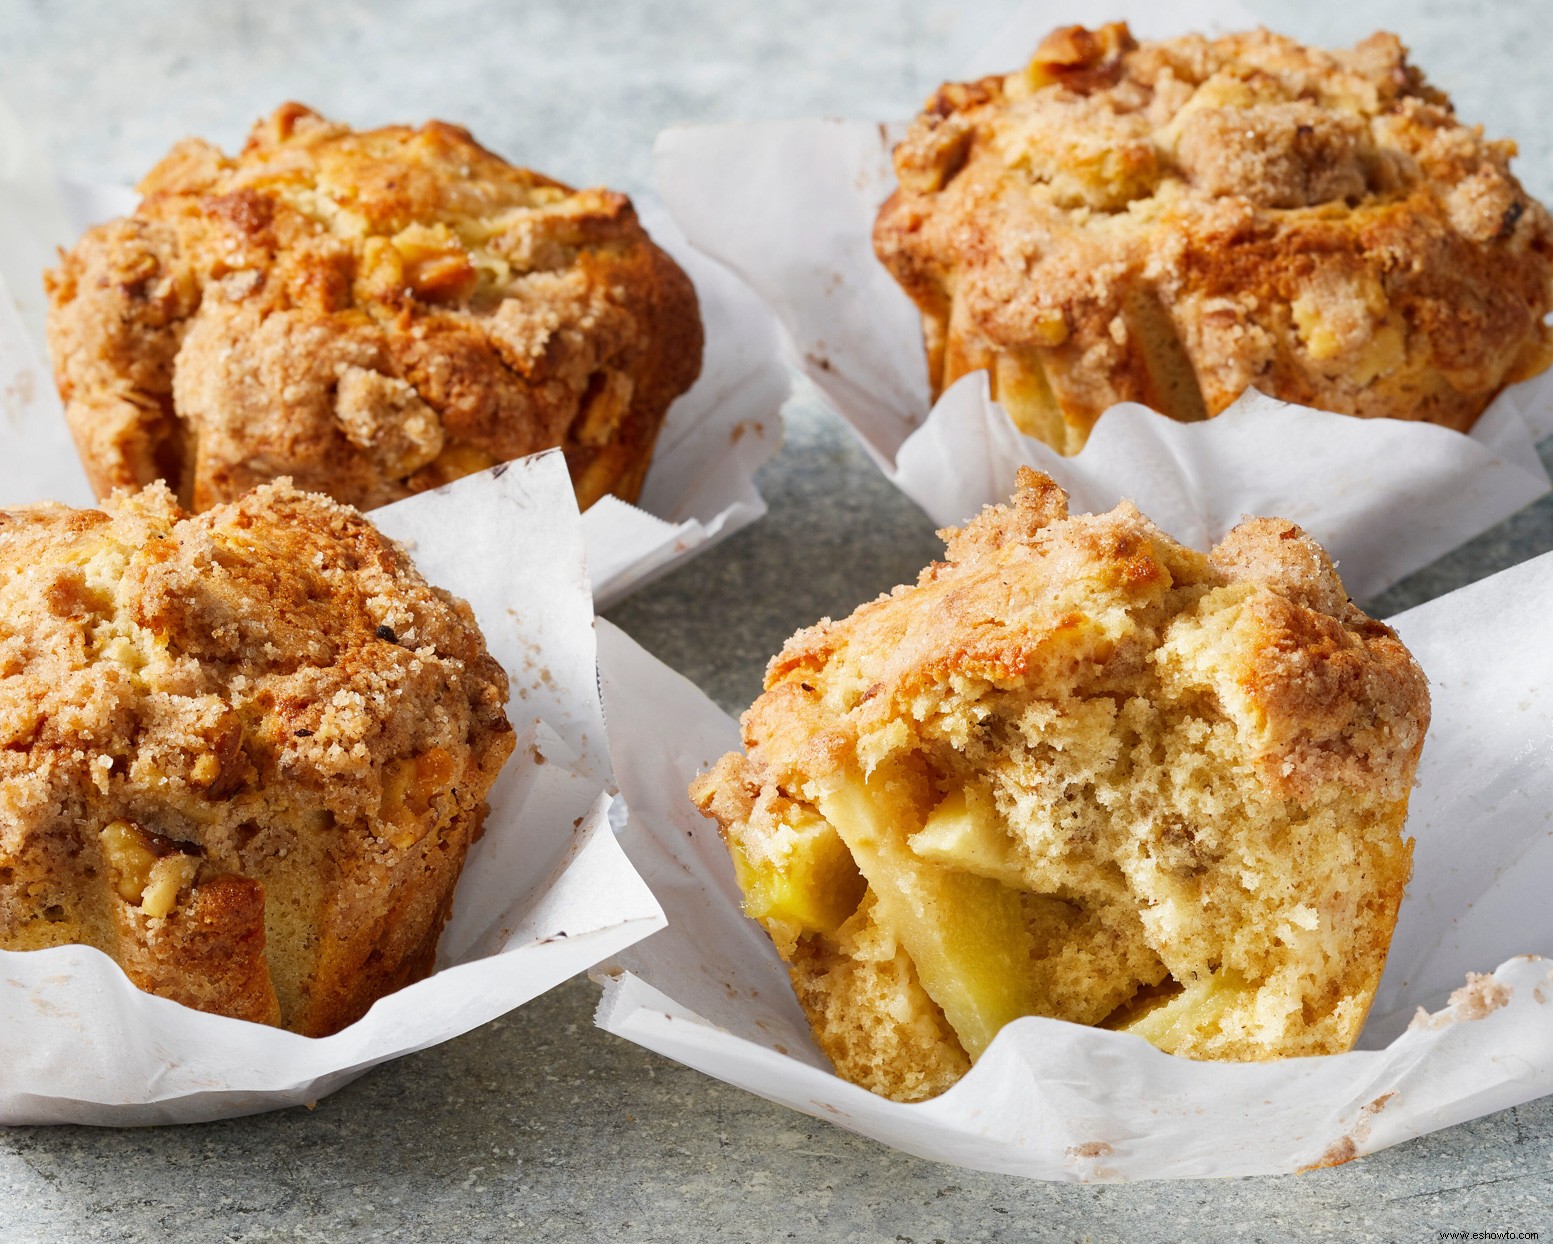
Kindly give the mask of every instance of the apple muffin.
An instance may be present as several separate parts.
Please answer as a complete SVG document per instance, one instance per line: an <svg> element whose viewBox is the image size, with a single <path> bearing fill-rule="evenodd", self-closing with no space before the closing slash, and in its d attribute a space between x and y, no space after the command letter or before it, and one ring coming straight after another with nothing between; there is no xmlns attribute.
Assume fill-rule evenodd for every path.
<svg viewBox="0 0 1553 1244"><path fill-rule="evenodd" d="M459 128L438 122L358 132L290 103L257 125L235 159L199 138L182 141L143 181L135 214L91 229L48 276L50 349L66 414L89 479L99 496L164 479L185 507L200 511L281 475L365 510L540 449L563 448L583 508L608 493L636 500L667 408L699 375L703 330L689 277L645 234L627 197L605 189L576 190L501 160Z"/></svg>
<svg viewBox="0 0 1553 1244"><path fill-rule="evenodd" d="M192 517L182 512L164 485L110 499L105 512L48 505L0 512L0 948L19 952L81 942L111 955L138 987L192 1007L320 1037L357 1020L377 998L429 973L468 846L480 834L487 793L515 743L504 710L508 684L465 604L424 582L402 551L351 508L278 482Z"/></svg>
<svg viewBox="0 0 1553 1244"><path fill-rule="evenodd" d="M722 828L749 915L763 925L785 962L819 1044L843 1077L899 1101L923 1100L953 1085L1009 1021L1030 1015L1127 1030L1186 1058L1252 1060L1343 1051L1357 1038L1380 977L1412 859L1402 825L1429 715L1427 681L1394 632L1354 607L1322 548L1280 519L1247 519L1207 555L1176 543L1125 502L1110 514L1067 516L1065 495L1048 477L1024 470L1014 499L945 534L948 559L839 622L827 620L794 636L769 666L764 692L742 719L747 754L730 753L692 784L691 799Z"/></svg>
<svg viewBox="0 0 1553 1244"><path fill-rule="evenodd" d="M970 371L986 369L994 394L1022 431L1067 454L1081 450L1097 418L1115 402L1140 401L1176 420L1212 418L1250 387L1286 401L1363 417L1423 420L1466 431L1503 386L1542 371L1553 355L1544 318L1553 306L1553 222L1509 170L1515 147L1458 122L1447 97L1425 81L1394 34L1378 33L1349 50L1326 52L1265 31L1141 42L1115 25L1053 31L1021 71L939 88L894 154L899 188L880 210L874 231L875 252L921 310L934 395Z"/></svg>

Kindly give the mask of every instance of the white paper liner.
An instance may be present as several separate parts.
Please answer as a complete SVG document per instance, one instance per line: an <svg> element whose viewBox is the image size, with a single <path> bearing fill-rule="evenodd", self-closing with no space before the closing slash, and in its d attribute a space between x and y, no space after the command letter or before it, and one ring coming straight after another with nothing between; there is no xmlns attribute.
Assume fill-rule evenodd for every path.
<svg viewBox="0 0 1553 1244"><path fill-rule="evenodd" d="M896 186L890 155L904 123L810 119L676 128L661 133L655 153L659 191L692 244L729 266L768 302L783 327L794 364L826 395L889 477L939 524L954 525L1009 494L1019 464L1036 465L1098 510L1128 496L1162 526L1205 548L1248 512L1298 520L1329 549L1354 594L1366 599L1525 506L1551 487L1534 442L1553 431L1553 374L1510 387L1486 412L1469 436L1429 425L1308 411L1256 396L1204 425L1179 425L1141 406L1122 405L1104 414L1084 451L1070 459L1019 433L1000 406L988 400L985 377L966 377L930 408L919 312L873 254L871 231L879 206ZM1260 23L1237 5L1211 0L1165 5L1137 0L1115 0L1102 10L1083 0L1038 0L1024 5L968 67L944 66L946 75L964 79L1014 69L1053 26L1126 18L1144 37L1250 28Z"/></svg>
<svg viewBox="0 0 1553 1244"><path fill-rule="evenodd" d="M669 408L638 507L608 496L583 515L595 601L603 610L629 593L762 516L766 507L754 483L755 472L780 445L780 409L791 388L772 315L752 291L724 267L690 246L660 204L639 202L639 214L652 237L683 267L697 288L706 341L701 375L695 385ZM56 262L55 247L69 246L85 227L133 211L139 197L126 188L56 180L13 116L0 100L0 463L0 506L50 499L89 505L93 500L63 419L46 360L42 271Z"/></svg>
<svg viewBox="0 0 1553 1244"><path fill-rule="evenodd" d="M380 1000L359 1022L320 1040L189 1009L135 989L109 957L83 946L0 954L0 1123L146 1124L202 1121L315 1101L378 1063L462 1034L548 989L663 925L663 911L623 855L610 829L607 760L595 672L595 651L581 527L563 457L553 452L491 470L374 512L379 527L406 545L426 579L470 601L493 653L512 678L508 713L519 739L491 794L485 833L469 854L432 976Z"/></svg>
<svg viewBox="0 0 1553 1244"><path fill-rule="evenodd" d="M665 906L669 927L618 956L604 974L600 1026L731 1084L919 1156L980 1169L1054 1180L1107 1180L1271 1174L1340 1161L1553 1092L1553 959L1531 957L1553 953L1553 845L1553 647L1545 639L1553 607L1552 553L1408 612L1393 622L1432 681L1433 717L1406 828L1416 838L1414 869L1375 1004L1355 1053L1259 1064L1196 1062L1163 1054L1139 1037L1029 1017L1007 1026L963 1081L937 1100L911 1105L890 1102L836 1078L814 1043L779 958L759 925L743 916L730 862L715 825L699 816L685 794L690 780L740 743L737 725L687 682L606 624L600 628L600 667L610 747L629 818L622 838L627 854ZM1481 985L1450 1001L1470 972L1489 972L1508 993L1500 1005ZM1419 1007L1439 1014L1413 1023Z"/></svg>
<svg viewBox="0 0 1553 1244"><path fill-rule="evenodd" d="M754 483L755 472L779 449L782 407L792 387L773 317L751 290L725 267L691 247L670 215L652 200L638 200L639 215L652 237L686 270L696 286L706 337L702 371L695 385L669 409L637 507L607 496L582 515L596 606L600 611L764 515L767 509Z"/></svg>

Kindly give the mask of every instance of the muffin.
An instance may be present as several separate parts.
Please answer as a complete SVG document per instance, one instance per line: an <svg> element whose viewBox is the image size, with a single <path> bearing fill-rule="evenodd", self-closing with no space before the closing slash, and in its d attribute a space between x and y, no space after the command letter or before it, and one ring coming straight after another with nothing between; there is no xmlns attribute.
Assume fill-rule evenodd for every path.
<svg viewBox="0 0 1553 1244"><path fill-rule="evenodd" d="M1066 516L1066 495L1047 477L1023 470L1014 499L945 534L948 560L843 619L797 633L770 664L763 693L742 720L747 754L729 753L691 786L692 801L721 826L748 912L771 936L822 1048L844 1078L899 1101L923 1100L952 1086L1011 1019L1032 1015L1132 1031L1177 1056L1253 1060L1344 1051L1358 1035L1380 977L1412 859L1402 825L1429 715L1426 679L1394 633L1353 606L1324 551L1290 522L1248 519L1207 555L1176 543L1125 502L1110 514Z"/></svg>
<svg viewBox="0 0 1553 1244"><path fill-rule="evenodd" d="M875 252L921 310L934 394L972 370L987 369L993 392L1023 432L1069 454L1082 448L1097 418L1115 402L1140 401L1176 420L1212 418L1250 386L1285 401L1363 417L1422 420L1466 431L1503 386L1541 371L1553 356L1544 318L1553 304L1553 224L1509 170L1515 146L1458 123L1447 96L1427 84L1394 34L1378 33L1349 51L1319 52L1267 31L1140 43L1117 23L1094 31L1072 26L1051 33L1020 72L940 87L894 153L900 187L878 213Z"/></svg>
<svg viewBox="0 0 1553 1244"><path fill-rule="evenodd" d="M429 973L468 846L480 834L487 794L515 742L503 710L508 688L466 605L423 581L402 550L351 509L280 481L191 518L162 484L111 499L105 512L46 505L0 513L0 949L20 951L84 942L112 956L139 988L206 1011L324 1036L358 1019L377 998Z"/></svg>
<svg viewBox="0 0 1553 1244"><path fill-rule="evenodd" d="M48 276L50 349L69 424L97 495L165 480L185 507L203 510L280 476L366 510L492 465L556 446L564 449L581 507L608 493L636 500L667 408L699 375L703 337L696 296L688 277L646 236L627 197L604 189L576 190L500 160L459 128L438 122L357 132L290 103L256 126L235 159L197 138L182 142L142 181L137 212L90 230Z"/></svg>

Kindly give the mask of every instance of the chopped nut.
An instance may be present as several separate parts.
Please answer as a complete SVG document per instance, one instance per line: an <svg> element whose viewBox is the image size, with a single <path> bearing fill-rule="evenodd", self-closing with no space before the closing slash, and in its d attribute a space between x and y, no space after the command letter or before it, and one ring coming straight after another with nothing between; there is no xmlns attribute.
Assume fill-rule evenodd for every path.
<svg viewBox="0 0 1553 1244"><path fill-rule="evenodd" d="M221 760L213 754L207 753L199 757L193 766L191 776L198 785L209 785L219 777L221 770Z"/></svg>
<svg viewBox="0 0 1553 1244"><path fill-rule="evenodd" d="M1110 23L1095 32L1078 25L1060 28L1047 35L1027 67L1028 83L1033 90L1059 82L1082 92L1112 84L1120 74L1122 55L1137 46L1125 23Z"/></svg>
<svg viewBox="0 0 1553 1244"><path fill-rule="evenodd" d="M170 854L157 860L151 869L148 882L140 896L140 906L147 916L163 918L173 910L182 891L193 883L200 863L195 857L182 854Z"/></svg>
<svg viewBox="0 0 1553 1244"><path fill-rule="evenodd" d="M114 883L118 894L126 902L139 903L158 857L148 837L130 822L119 820L106 825L100 834L106 860L114 877Z"/></svg>
<svg viewBox="0 0 1553 1244"><path fill-rule="evenodd" d="M148 916L163 917L172 910L181 891L193 881L200 863L198 856L182 851L169 839L150 833L125 820L115 820L101 830L101 840L116 892L127 903L139 905Z"/></svg>

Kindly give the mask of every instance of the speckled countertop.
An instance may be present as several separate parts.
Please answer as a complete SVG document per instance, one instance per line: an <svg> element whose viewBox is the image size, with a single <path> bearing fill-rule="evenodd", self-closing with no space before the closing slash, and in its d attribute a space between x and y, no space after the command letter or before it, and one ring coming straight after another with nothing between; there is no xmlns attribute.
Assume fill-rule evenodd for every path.
<svg viewBox="0 0 1553 1244"><path fill-rule="evenodd" d="M917 1160L751 1097L593 1029L594 986L577 979L518 1011L451 1043L382 1067L312 1109L163 1130L14 1129L0 1133L0 1239L13 1244L86 1240L883 1240L1434 1240L1443 1231L1553 1231L1553 1097L1435 1134L1336 1169L1297 1177L1121 1186L1054 1186L968 1172ZM813 115L903 116L997 24L1004 2L764 0L445 0L441 3L195 0L5 0L0 5L0 89L67 173L132 182L174 139L197 132L232 147L252 120L288 97L360 124L438 116L464 123L495 150L569 181L647 190L653 134L670 122ZM928 521L878 474L836 419L801 387L787 409L786 446L759 478L772 513L762 522L614 609L610 618L733 711L754 696L766 658L794 628L850 608L915 573L939 548ZM1553 199L1553 32L1543 0L1247 0L1268 23L1315 42L1349 42L1382 25L1397 28L1464 116L1521 141L1520 173L1536 194ZM1389 614L1553 547L1553 499L1547 499L1370 603Z"/></svg>

